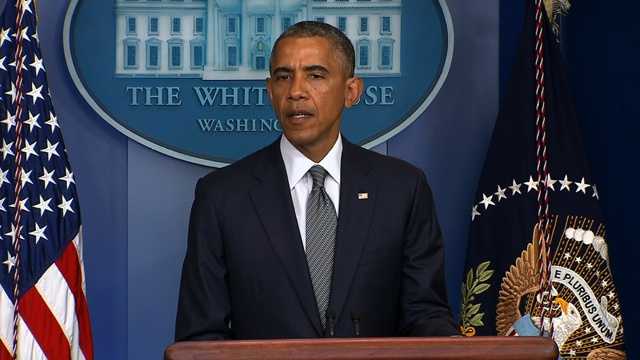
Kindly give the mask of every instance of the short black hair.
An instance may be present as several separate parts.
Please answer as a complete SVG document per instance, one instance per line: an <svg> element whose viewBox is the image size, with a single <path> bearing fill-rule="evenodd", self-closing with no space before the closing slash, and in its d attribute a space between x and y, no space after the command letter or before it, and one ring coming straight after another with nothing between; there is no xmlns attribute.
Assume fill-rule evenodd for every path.
<svg viewBox="0 0 640 360"><path fill-rule="evenodd" d="M338 54L342 57L345 73L350 77L354 77L355 61L355 51L353 45L347 36L341 31L332 25L321 22L313 21L302 21L291 26L282 33L275 42L272 49L270 63L270 72L272 68L272 59L275 52L280 41L286 38L297 38L320 37L328 40L332 47L336 49Z"/></svg>

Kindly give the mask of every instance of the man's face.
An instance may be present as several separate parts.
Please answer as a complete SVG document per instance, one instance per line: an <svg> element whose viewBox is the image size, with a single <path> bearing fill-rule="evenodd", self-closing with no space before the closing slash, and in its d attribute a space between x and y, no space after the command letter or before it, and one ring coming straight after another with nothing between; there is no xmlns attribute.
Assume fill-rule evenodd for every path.
<svg viewBox="0 0 640 360"><path fill-rule="evenodd" d="M319 154L323 157L330 149L339 134L341 112L346 107L350 107L360 95L362 88L361 79L348 77L341 59L328 40L318 37L296 38L284 38L278 45L277 51L272 54L271 78L266 81L271 102L287 139L305 155Z"/></svg>

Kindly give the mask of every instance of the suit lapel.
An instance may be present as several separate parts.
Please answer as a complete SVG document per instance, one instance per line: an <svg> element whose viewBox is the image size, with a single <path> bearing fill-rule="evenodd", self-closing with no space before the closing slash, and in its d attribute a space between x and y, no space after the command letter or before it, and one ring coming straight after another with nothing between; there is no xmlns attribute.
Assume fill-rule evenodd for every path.
<svg viewBox="0 0 640 360"><path fill-rule="evenodd" d="M335 259L333 281L329 307L335 311L339 319L355 273L363 247L366 241L375 201L375 181L368 175L370 170L369 163L358 153L360 149L343 139L343 152L341 164L341 177L338 228L337 227Z"/></svg>
<svg viewBox="0 0 640 360"><path fill-rule="evenodd" d="M279 257L310 321L320 337L322 333L322 328L306 260L306 255L303 248L292 202L286 172L279 148L279 140L266 149L267 158L258 165L254 174L258 180L256 186L251 189L251 197L261 221L275 252Z"/></svg>

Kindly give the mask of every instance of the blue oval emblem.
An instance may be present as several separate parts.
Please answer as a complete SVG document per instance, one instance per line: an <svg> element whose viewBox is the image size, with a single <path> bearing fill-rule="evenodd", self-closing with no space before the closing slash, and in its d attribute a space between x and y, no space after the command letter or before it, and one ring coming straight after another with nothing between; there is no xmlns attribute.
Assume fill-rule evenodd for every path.
<svg viewBox="0 0 640 360"><path fill-rule="evenodd" d="M66 62L76 87L93 109L110 124L133 140L168 155L198 164L217 167L226 165L268 144L280 135L281 130L269 103L265 85L271 48L280 33L290 25L303 20L323 21L338 27L352 40L356 51L356 74L364 79L365 89L361 102L343 114L342 131L348 139L365 147L372 147L389 139L414 121L433 100L447 76L453 52L453 32L451 18L444 0L82 0L71 0L64 23L64 46Z"/></svg>

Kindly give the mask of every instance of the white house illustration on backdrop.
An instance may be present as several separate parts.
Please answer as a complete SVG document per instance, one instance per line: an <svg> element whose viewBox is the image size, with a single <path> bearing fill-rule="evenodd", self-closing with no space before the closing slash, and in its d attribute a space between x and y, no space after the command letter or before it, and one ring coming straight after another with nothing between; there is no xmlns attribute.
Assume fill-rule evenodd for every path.
<svg viewBox="0 0 640 360"><path fill-rule="evenodd" d="M116 62L115 75L125 77L196 77L208 80L237 80L264 79L267 75L271 47L281 32L296 22L306 20L313 20L325 22L335 26L344 32L352 42L356 51L356 73L361 76L396 76L400 74L401 34L401 0L114 0L116 19Z"/></svg>

